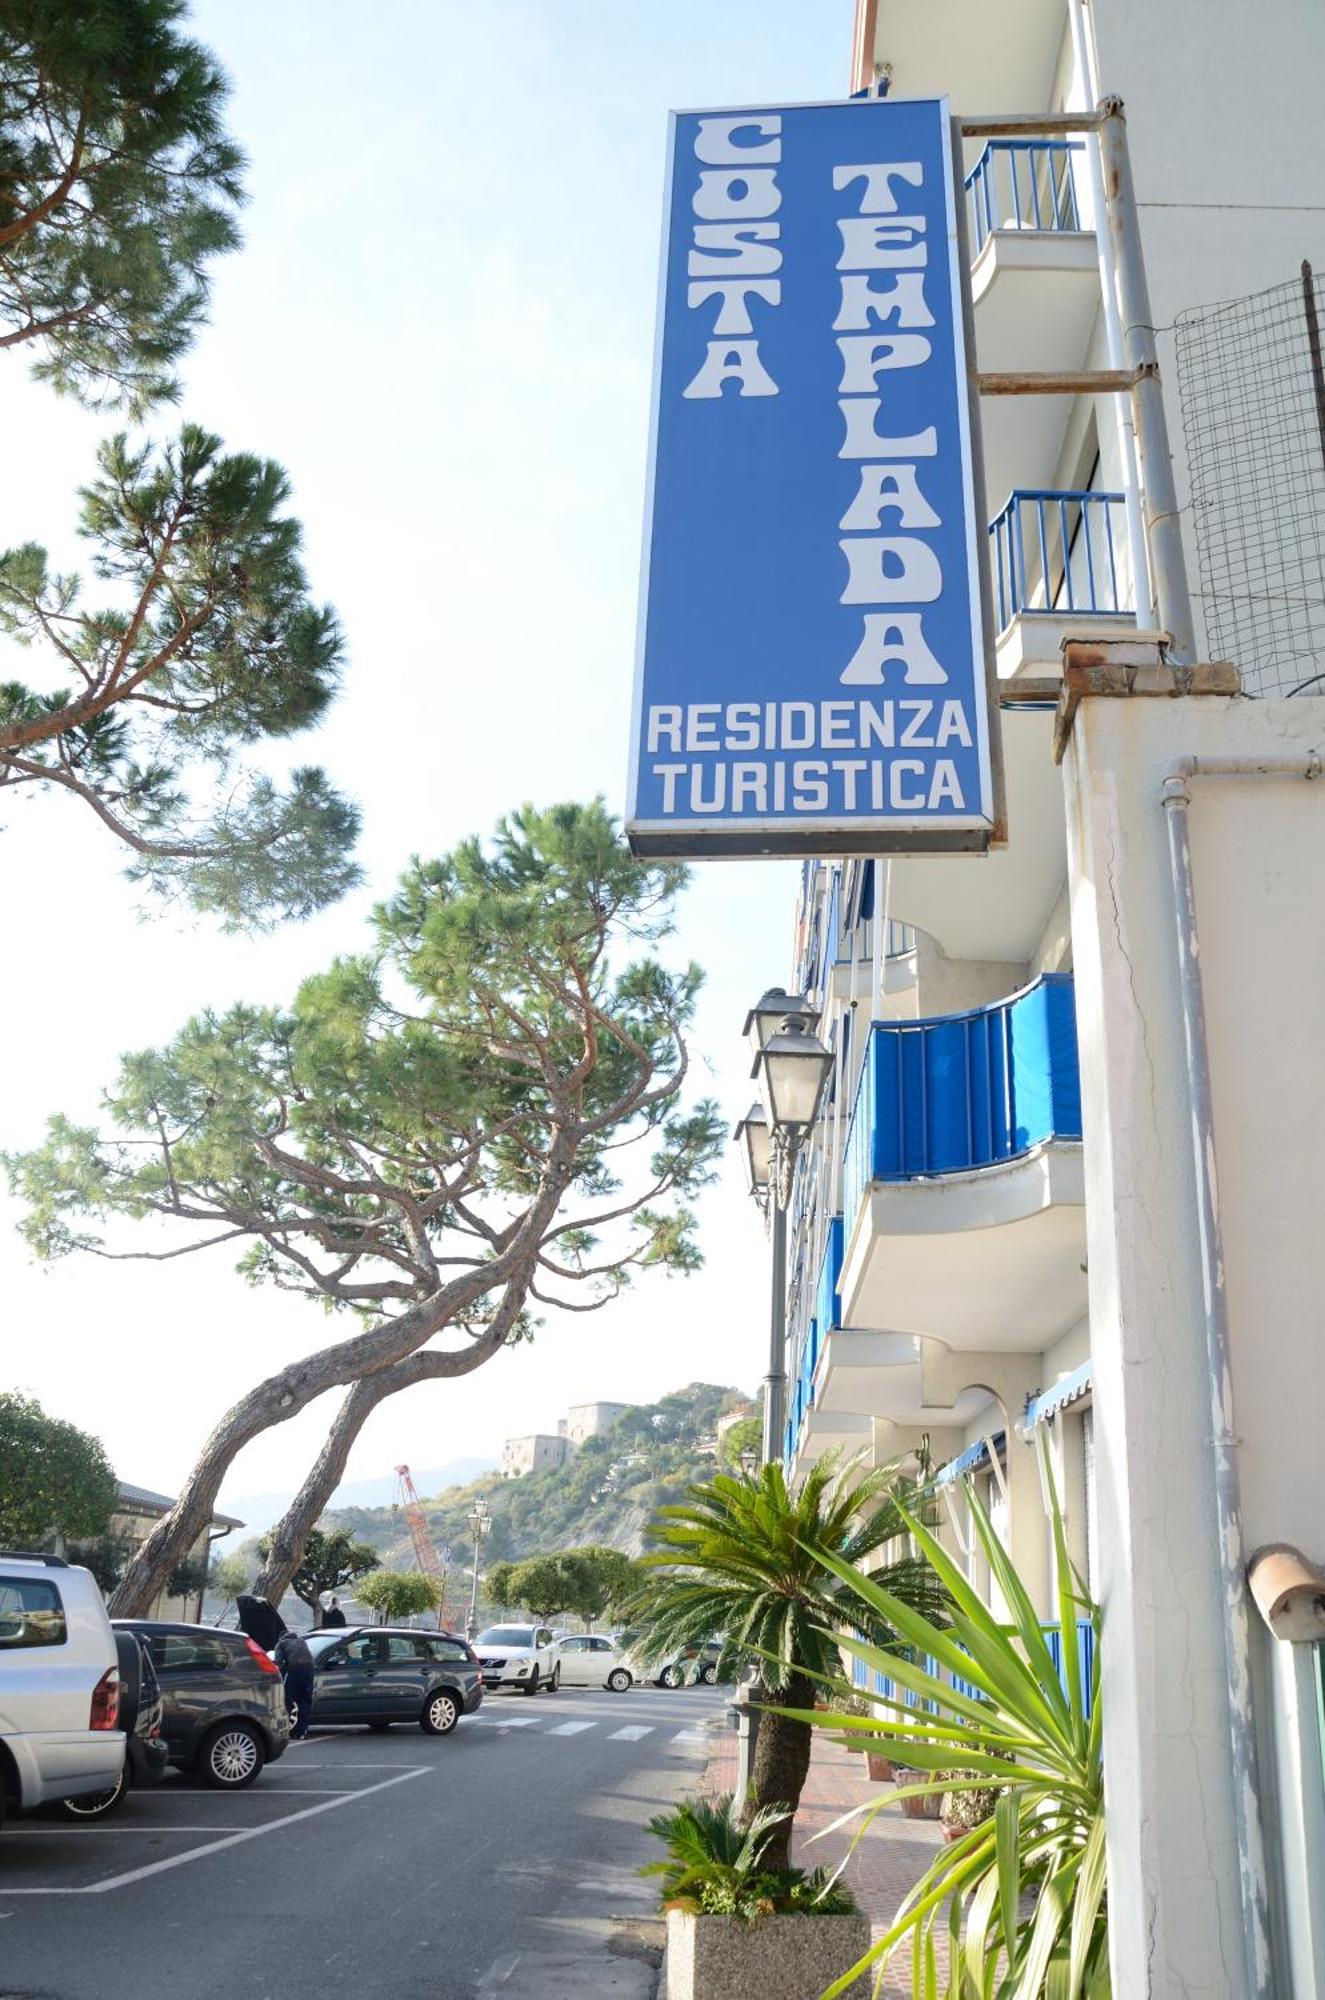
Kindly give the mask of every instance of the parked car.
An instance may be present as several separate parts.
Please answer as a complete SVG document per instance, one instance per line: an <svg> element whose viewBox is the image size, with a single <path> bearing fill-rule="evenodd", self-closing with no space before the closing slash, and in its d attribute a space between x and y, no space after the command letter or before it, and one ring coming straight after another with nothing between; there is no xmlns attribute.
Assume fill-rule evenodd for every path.
<svg viewBox="0 0 1325 2000"><path fill-rule="evenodd" d="M112 1630L99 1589L89 1571L54 1556L17 1552L0 1555L0 1823L8 1811L26 1811L67 1797L101 1794L120 1783L125 1755L125 1738L119 1727L120 1678Z"/></svg>
<svg viewBox="0 0 1325 2000"><path fill-rule="evenodd" d="M414 1722L428 1735L445 1735L455 1728L462 1716L474 1713L483 1701L483 1678L477 1658L465 1641L451 1634L402 1628L345 1627L306 1634L315 1672L312 1722L316 1724L362 1724L383 1732L396 1722Z"/></svg>
<svg viewBox="0 0 1325 2000"><path fill-rule="evenodd" d="M676 1688L688 1683L710 1685L715 1682L722 1649L720 1641L711 1641L701 1645L695 1645L682 1648L673 1659L664 1664L657 1674L657 1685L666 1688Z"/></svg>
<svg viewBox="0 0 1325 2000"><path fill-rule="evenodd" d="M244 1634L211 1626L151 1620L119 1620L115 1628L136 1633L144 1640L162 1690L163 1726L171 1766L200 1774L210 1786L225 1790L240 1790L255 1781L267 1762L280 1758L287 1746L290 1726L280 1674L267 1654Z"/></svg>
<svg viewBox="0 0 1325 2000"><path fill-rule="evenodd" d="M149 1787L158 1783L168 1769L169 1755L163 1727L164 1705L161 1689L146 1644L134 1631L114 1630L120 1681L119 1725L125 1734L126 1754L119 1782L102 1793L67 1795L55 1810L75 1820L101 1818L118 1809L129 1789Z"/></svg>
<svg viewBox="0 0 1325 2000"><path fill-rule="evenodd" d="M714 1640L681 1648L662 1663L646 1668L639 1663L638 1650L642 1634L634 1630L627 1630L618 1635L617 1645L631 1667L636 1680L649 1680L653 1685L672 1690L694 1681L708 1686L715 1681L722 1652L721 1641Z"/></svg>
<svg viewBox="0 0 1325 2000"><path fill-rule="evenodd" d="M513 1687L528 1695L535 1695L541 1686L554 1693L560 1684L561 1674L551 1629L537 1625L501 1625L488 1628L477 1636L475 1648L482 1669L484 1686L488 1688Z"/></svg>
<svg viewBox="0 0 1325 2000"><path fill-rule="evenodd" d="M556 1667L563 1686L605 1687L614 1692L627 1692L633 1684L634 1675L630 1665L612 1639L604 1635L590 1634L565 1637L557 1644Z"/></svg>

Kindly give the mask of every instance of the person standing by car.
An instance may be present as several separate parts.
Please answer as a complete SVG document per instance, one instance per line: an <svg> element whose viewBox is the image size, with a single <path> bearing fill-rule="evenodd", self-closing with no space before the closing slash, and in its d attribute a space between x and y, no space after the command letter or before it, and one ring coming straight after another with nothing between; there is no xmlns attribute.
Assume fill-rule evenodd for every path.
<svg viewBox="0 0 1325 2000"><path fill-rule="evenodd" d="M338 1599L333 1593L330 1597L324 1612L322 1622L323 1628L344 1628L346 1624L345 1614L339 1605Z"/></svg>
<svg viewBox="0 0 1325 2000"><path fill-rule="evenodd" d="M292 1717L291 1741L300 1741L307 1736L312 1714L314 1687L314 1666L312 1654L302 1635L288 1629L279 1638L272 1654L282 1674L287 1707Z"/></svg>

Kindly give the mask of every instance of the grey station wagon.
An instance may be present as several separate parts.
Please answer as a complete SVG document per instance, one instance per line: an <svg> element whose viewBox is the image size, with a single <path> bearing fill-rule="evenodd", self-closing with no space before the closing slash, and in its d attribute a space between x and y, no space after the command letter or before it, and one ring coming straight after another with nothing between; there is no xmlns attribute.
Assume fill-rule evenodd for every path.
<svg viewBox="0 0 1325 2000"><path fill-rule="evenodd" d="M316 1631L305 1635L316 1664L312 1724L358 1724L385 1731L395 1722L415 1722L426 1734L449 1734L462 1716L478 1710L483 1696L481 1668L466 1642L449 1634L400 1628L352 1628Z"/></svg>
<svg viewBox="0 0 1325 2000"><path fill-rule="evenodd" d="M290 1731L280 1674L266 1654L241 1633L214 1627L154 1620L116 1620L116 1629L136 1632L146 1645L160 1685L164 1706L163 1729L171 1765L200 1773L209 1785L236 1791L255 1781L265 1764L284 1753Z"/></svg>

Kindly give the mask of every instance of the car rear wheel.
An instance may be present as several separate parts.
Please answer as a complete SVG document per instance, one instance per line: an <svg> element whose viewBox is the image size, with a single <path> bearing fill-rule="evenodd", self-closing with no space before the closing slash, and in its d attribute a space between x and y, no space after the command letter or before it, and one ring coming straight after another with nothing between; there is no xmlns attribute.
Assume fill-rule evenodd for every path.
<svg viewBox="0 0 1325 2000"><path fill-rule="evenodd" d="M628 1692L632 1684L632 1677L628 1670L620 1667L610 1672L607 1679L607 1687L612 1691L618 1693Z"/></svg>
<svg viewBox="0 0 1325 2000"><path fill-rule="evenodd" d="M419 1723L424 1733L432 1735L444 1735L451 1732L456 1726L460 1717L460 1708L456 1699L449 1691L439 1690L429 1696L424 1705Z"/></svg>
<svg viewBox="0 0 1325 2000"><path fill-rule="evenodd" d="M229 1790L242 1789L253 1783L262 1770L265 1759L263 1744L253 1728L240 1720L219 1724L205 1739L197 1764L206 1782L214 1788Z"/></svg>
<svg viewBox="0 0 1325 2000"><path fill-rule="evenodd" d="M716 1678L716 1669L714 1665L708 1664L701 1668L698 1677L699 1682L704 1685L713 1685Z"/></svg>
<svg viewBox="0 0 1325 2000"><path fill-rule="evenodd" d="M122 1803L128 1788L126 1774L122 1771L114 1787L101 1792L68 1797L60 1801L59 1808L60 1813L78 1821L90 1820L104 1817L116 1810Z"/></svg>
<svg viewBox="0 0 1325 2000"><path fill-rule="evenodd" d="M540 1684L538 1669L535 1665L531 1679L523 1683L523 1692L527 1695L536 1695Z"/></svg>
<svg viewBox="0 0 1325 2000"><path fill-rule="evenodd" d="M678 1665L667 1665L658 1676L658 1684L662 1687L668 1689L676 1689L682 1685L682 1671Z"/></svg>

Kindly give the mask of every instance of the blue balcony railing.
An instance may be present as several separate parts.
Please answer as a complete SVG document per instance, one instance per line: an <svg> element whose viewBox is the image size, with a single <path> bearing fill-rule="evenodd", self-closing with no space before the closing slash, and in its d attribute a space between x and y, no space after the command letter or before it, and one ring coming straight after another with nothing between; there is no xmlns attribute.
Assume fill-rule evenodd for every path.
<svg viewBox="0 0 1325 2000"><path fill-rule="evenodd" d="M971 257L978 255L993 232L1004 230L1048 232L1080 231L1081 225L1073 177L1073 155L1083 150L1080 142L1033 140L991 140L965 181Z"/></svg>
<svg viewBox="0 0 1325 2000"><path fill-rule="evenodd" d="M1076 1625L1076 1645L1085 1716L1089 1719L1093 1706L1093 1676L1096 1646L1096 1636L1091 1619L1079 1619ZM882 1699L902 1702L908 1707L918 1706L918 1698L909 1690L901 1689L893 1679L876 1670L871 1675L864 1662L853 1661L853 1684L865 1691L872 1681L872 1692ZM1047 1649L1065 1692L1067 1685L1062 1662L1061 1632L1056 1623L1043 1628ZM954 1674L949 1677L954 1691L972 1700L979 1699L981 1691L972 1683ZM925 1658L921 1663L929 1673L939 1676L941 1672L933 1659Z"/></svg>
<svg viewBox="0 0 1325 2000"><path fill-rule="evenodd" d="M1079 1619L1076 1624L1077 1658L1085 1712L1088 1718L1092 1710L1093 1679L1096 1645L1096 1635L1091 1619ZM1062 1634L1058 1625L1045 1626L1044 1634L1050 1655L1064 1689L1067 1685L1062 1653Z"/></svg>
<svg viewBox="0 0 1325 2000"><path fill-rule="evenodd" d="M1017 490L989 527L998 628L1002 632L1018 614L1041 612L1120 616L1132 615L1133 601L1126 570L1120 575L1120 559L1127 548L1124 495L1090 490Z"/></svg>
<svg viewBox="0 0 1325 2000"><path fill-rule="evenodd" d="M848 1135L844 1168L844 1226L848 1238L872 1182L897 1182L989 1167L1015 1158L1045 1140L1081 1138L1080 1084L1072 980L1068 974L1048 974L1007 1000L968 1013L914 1022L874 1022L871 1027Z"/></svg>

